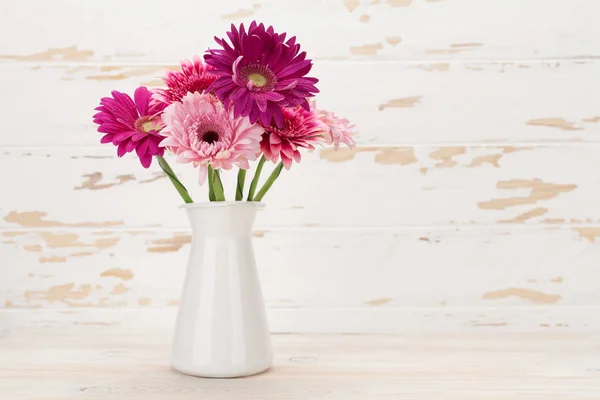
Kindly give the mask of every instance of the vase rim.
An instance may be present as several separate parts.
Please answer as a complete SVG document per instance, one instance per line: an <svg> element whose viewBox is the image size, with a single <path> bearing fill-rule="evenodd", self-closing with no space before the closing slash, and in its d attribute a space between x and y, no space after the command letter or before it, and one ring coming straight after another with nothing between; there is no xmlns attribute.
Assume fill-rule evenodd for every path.
<svg viewBox="0 0 600 400"><path fill-rule="evenodd" d="M223 207L238 206L245 205L249 205L260 208L265 208L266 204L262 202L251 202L243 200L244 201L217 201L188 203L180 205L179 208L188 209L200 208Z"/></svg>

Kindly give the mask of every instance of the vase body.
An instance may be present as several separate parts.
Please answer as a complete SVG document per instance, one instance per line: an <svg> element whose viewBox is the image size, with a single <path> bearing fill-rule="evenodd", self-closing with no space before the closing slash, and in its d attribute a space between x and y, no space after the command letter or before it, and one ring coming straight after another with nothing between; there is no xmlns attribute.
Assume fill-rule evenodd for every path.
<svg viewBox="0 0 600 400"><path fill-rule="evenodd" d="M238 377L256 374L268 369L272 362L271 342L253 249L251 231L260 203L241 202L213 202L206 204L188 204L181 207L186 209L192 230L192 241L184 286L178 313L172 351L171 363L174 369L189 375L219 378Z"/></svg>

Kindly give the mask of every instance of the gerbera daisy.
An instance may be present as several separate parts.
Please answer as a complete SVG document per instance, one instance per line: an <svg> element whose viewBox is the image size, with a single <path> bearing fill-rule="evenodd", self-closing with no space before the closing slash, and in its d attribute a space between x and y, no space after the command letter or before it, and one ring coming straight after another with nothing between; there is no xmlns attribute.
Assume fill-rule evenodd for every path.
<svg viewBox="0 0 600 400"><path fill-rule="evenodd" d="M181 61L181 71L168 71L165 75L163 79L168 88L166 89L155 89L153 98L157 101L169 104L176 102L180 102L184 96L188 93L198 92L202 93L216 80L217 76L210 72L215 68L203 63L199 56L194 56L193 61L185 60Z"/></svg>
<svg viewBox="0 0 600 400"><path fill-rule="evenodd" d="M158 146L164 137L159 133L163 126L160 119L160 114L167 105L161 104L150 104L152 94L146 87L142 86L135 90L133 101L129 95L116 91L112 91L112 97L105 97L101 99L100 106L94 110L100 111L92 117L94 122L99 125L98 132L105 133L100 143L111 143L118 147L117 152L118 158L135 149L143 167L148 168L151 164L153 155L162 156L165 150Z"/></svg>
<svg viewBox="0 0 600 400"><path fill-rule="evenodd" d="M243 23L238 30L232 23L228 36L232 44L230 46L225 39L214 38L223 49L209 49L208 53L204 56L206 63L216 68L215 74L220 77L209 87L223 102L227 108L233 103L236 116L249 116L251 124L259 120L265 126L271 125L273 119L278 127L283 127L283 118L281 107L293 107L299 105L309 110L308 97L312 97L318 90L314 85L319 81L315 78L305 76L312 68L311 60L305 59L306 53L300 52L300 45L296 43L296 38L292 37L285 42L286 33L276 34L270 25L266 30L264 26L253 21L246 33Z"/></svg>
<svg viewBox="0 0 600 400"><path fill-rule="evenodd" d="M351 149L355 147L355 142L353 138L356 133L352 131L355 125L351 125L347 119L336 116L333 112L322 110L318 110L318 117L329 129L329 136L327 141L328 145L333 143L335 151L339 149L340 142L344 143Z"/></svg>
<svg viewBox="0 0 600 400"><path fill-rule="evenodd" d="M255 160L259 153L261 136L264 130L260 125L251 124L247 117L235 117L233 109L228 110L211 94L189 93L183 97L182 103L175 102L166 108L162 117L165 124L165 128L162 133L167 136L159 146L166 147L176 154L178 162L187 163L191 162L200 169L199 181L202 185L206 178L208 164L217 169L230 169L235 165L242 169L250 169L248 161Z"/></svg>
<svg viewBox="0 0 600 400"><path fill-rule="evenodd" d="M301 148L314 149L314 144L321 142L326 142L329 130L327 125L319 119L315 111L308 111L299 106L291 108L286 108L282 109L283 124L281 128L274 125L266 127L260 145L266 159L273 162L277 162L280 157L285 168L289 170L292 164L292 160L300 163L301 155L298 149Z"/></svg>

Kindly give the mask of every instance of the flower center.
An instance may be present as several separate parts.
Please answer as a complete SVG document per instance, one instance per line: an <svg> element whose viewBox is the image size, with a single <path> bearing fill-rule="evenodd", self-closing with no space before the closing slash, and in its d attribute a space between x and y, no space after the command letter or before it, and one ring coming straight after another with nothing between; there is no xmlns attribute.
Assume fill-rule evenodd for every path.
<svg viewBox="0 0 600 400"><path fill-rule="evenodd" d="M215 131L210 130L203 133L202 134L198 133L198 139L207 143L211 144L219 140L219 134Z"/></svg>
<svg viewBox="0 0 600 400"><path fill-rule="evenodd" d="M277 83L277 80L274 73L266 66L259 64L250 64L241 68L240 73L240 77L245 84L249 90L260 91L269 91L273 89Z"/></svg>
<svg viewBox="0 0 600 400"><path fill-rule="evenodd" d="M139 132L143 133L147 133L154 130L159 132L162 128L158 120L153 119L153 117L149 116L144 116L137 119L134 123L134 128Z"/></svg>
<svg viewBox="0 0 600 400"><path fill-rule="evenodd" d="M267 78L266 78L260 74L256 73L250 73L248 77L249 81L250 81L255 85L253 86L262 87L267 83Z"/></svg>

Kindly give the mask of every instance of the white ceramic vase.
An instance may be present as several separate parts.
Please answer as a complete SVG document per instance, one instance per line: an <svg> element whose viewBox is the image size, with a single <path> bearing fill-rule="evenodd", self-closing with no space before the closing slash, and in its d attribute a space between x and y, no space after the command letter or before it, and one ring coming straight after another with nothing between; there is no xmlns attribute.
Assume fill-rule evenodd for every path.
<svg viewBox="0 0 600 400"><path fill-rule="evenodd" d="M237 202L215 202L184 205L191 225L193 236L184 286L178 313L171 360L173 368L183 373L196 376L216 378L230 378L257 374L269 368L272 362L272 354L270 337L252 243L251 231L260 203L242 201Z"/></svg>

